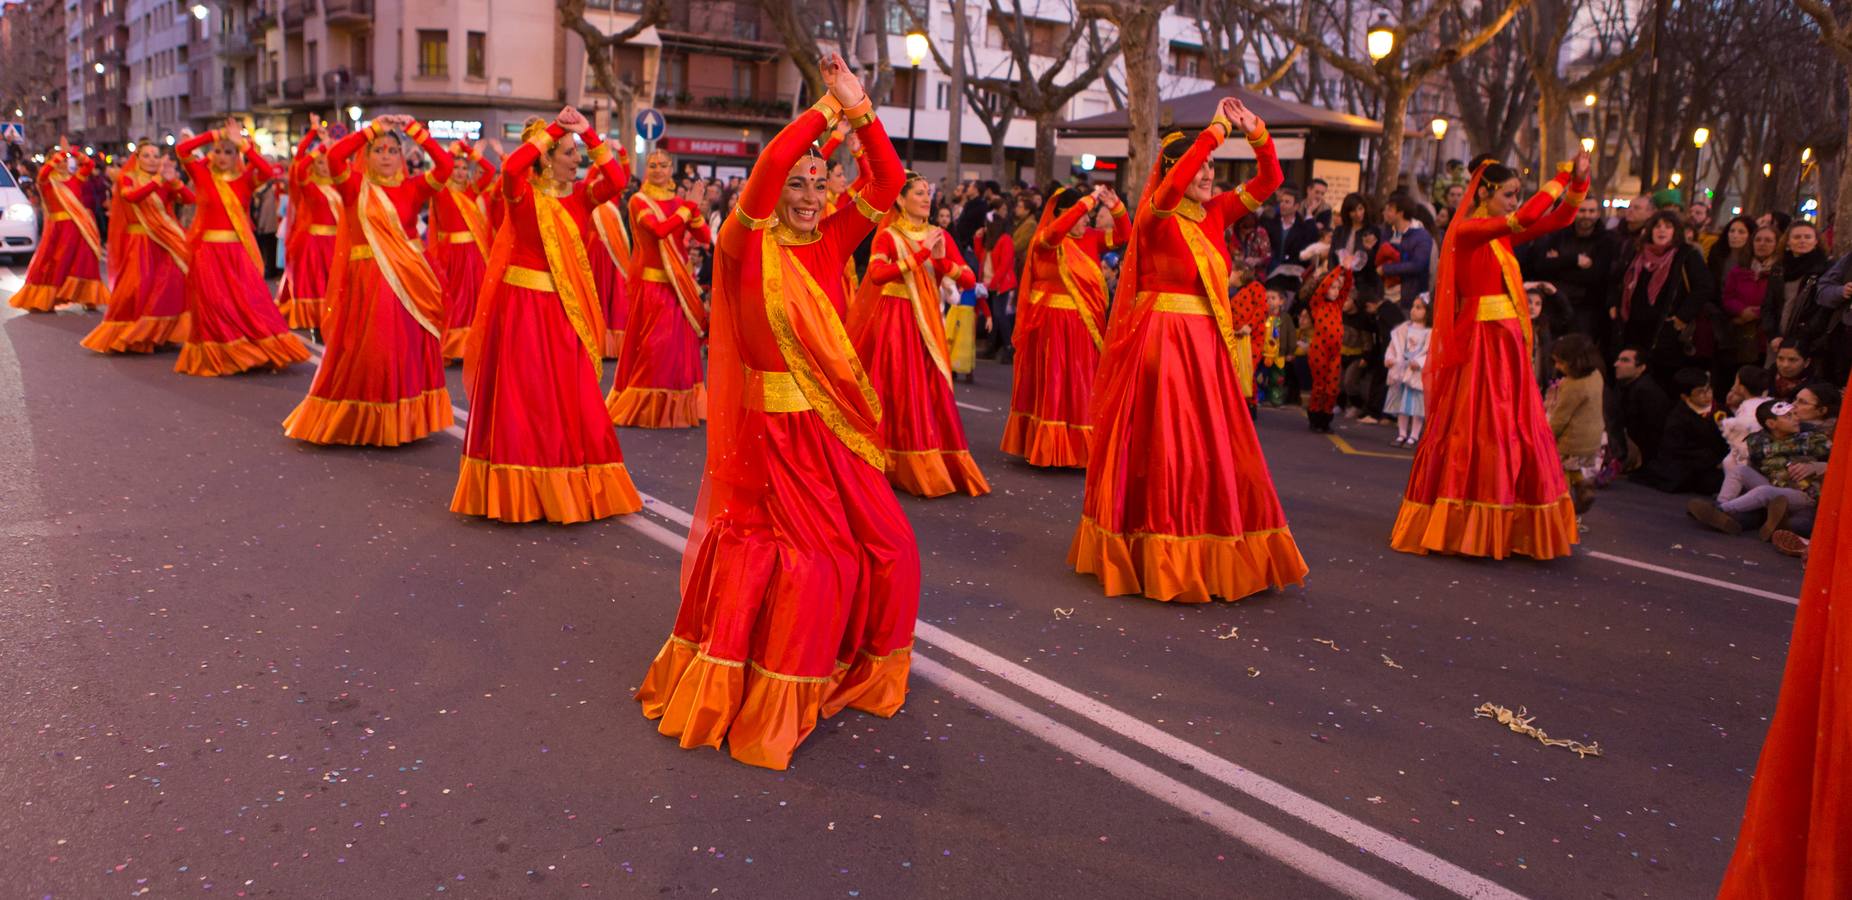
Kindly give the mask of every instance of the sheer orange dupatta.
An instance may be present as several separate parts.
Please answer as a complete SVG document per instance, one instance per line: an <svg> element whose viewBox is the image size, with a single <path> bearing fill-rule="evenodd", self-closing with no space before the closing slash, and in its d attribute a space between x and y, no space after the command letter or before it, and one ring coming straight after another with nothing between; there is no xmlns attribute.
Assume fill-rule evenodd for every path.
<svg viewBox="0 0 1852 900"><path fill-rule="evenodd" d="M621 214L615 205L616 200L599 206L592 211L592 222L602 245L618 269L629 276L632 268L632 254L628 236L624 229Z"/></svg>
<svg viewBox="0 0 1852 900"><path fill-rule="evenodd" d="M46 179L46 187L57 196L65 211L85 242L100 259L103 251L100 232L94 217L88 207L81 203L62 178L53 177Z"/></svg>
<svg viewBox="0 0 1852 900"><path fill-rule="evenodd" d="M357 164L348 177L360 178L353 215L343 215L330 273L324 329L332 330L332 319L339 316L347 286L347 273L353 248L363 245L370 248L381 275L405 310L424 331L441 340L443 316L441 287L428 260L404 232L395 203L384 188L367 177Z"/></svg>
<svg viewBox="0 0 1852 900"><path fill-rule="evenodd" d="M1066 292L1075 300L1080 319L1097 349L1103 349L1106 329L1107 301L1103 270L1092 257L1071 246L1068 235L1058 235L1052 251L1042 248L1034 237L1023 251L1030 256L1025 262L1017 296L1018 319L1011 341L1020 351L1025 340L1040 324L1039 305L1033 302L1035 290L1047 290L1038 286L1034 271L1035 253L1051 252L1056 253L1056 267ZM1055 191L1044 204L1034 233L1039 236L1056 217L1054 199L1069 189L1061 188Z"/></svg>
<svg viewBox="0 0 1852 900"><path fill-rule="evenodd" d="M1450 227L1442 240L1435 266L1430 299L1430 319L1432 329L1429 346L1429 361L1424 374L1424 390L1431 410L1439 397L1444 396L1465 357L1454 338L1457 318L1461 312L1455 272L1458 264L1458 238L1462 229ZM1472 173L1452 222L1462 223L1469 217L1473 202L1487 164L1483 164Z"/></svg>
<svg viewBox="0 0 1852 900"><path fill-rule="evenodd" d="M119 187L112 197L108 241L111 287L126 274L122 269L127 260L126 240L129 226L139 225L146 231L149 238L170 256L183 275L187 273L191 260L186 233L168 210L158 188L139 201L130 202L123 198L124 191ZM124 179L139 186L160 176L146 176L142 173L129 173Z"/></svg>
<svg viewBox="0 0 1852 900"><path fill-rule="evenodd" d="M709 329L708 313L702 304L698 285L688 264L685 251L675 240L661 240L659 244L664 265L685 316L699 337L707 338ZM633 196L644 203L657 218L668 218L660 204L642 190ZM633 257L632 270L625 272L629 281L635 284L641 277L641 257Z"/></svg>
<svg viewBox="0 0 1852 900"><path fill-rule="evenodd" d="M466 227L479 251L486 257L491 251L493 236L486 217L476 198L467 192L447 185L444 189L449 193Z"/></svg>
<svg viewBox="0 0 1852 900"><path fill-rule="evenodd" d="M558 198L537 187L530 190L526 199L533 203L543 246L556 293L567 318L589 358L595 378L602 379L602 345L606 325L579 228ZM487 322L512 254L516 228L506 224L497 233L488 258L484 281L480 290L464 356L466 388L474 383L488 329ZM515 207L510 206L510 215L515 214Z"/></svg>
<svg viewBox="0 0 1852 900"><path fill-rule="evenodd" d="M920 332L924 346L939 373L951 384L952 376L942 315L939 310L939 279L930 259L925 264L916 264L912 257L924 243L908 236L901 225L900 214L896 207L884 215L880 228L890 235L896 246L895 263L901 270L901 281L907 292L916 325ZM850 311L849 333L859 335L882 301L883 286L865 279L857 292L855 302ZM934 226L927 226L929 236Z"/></svg>

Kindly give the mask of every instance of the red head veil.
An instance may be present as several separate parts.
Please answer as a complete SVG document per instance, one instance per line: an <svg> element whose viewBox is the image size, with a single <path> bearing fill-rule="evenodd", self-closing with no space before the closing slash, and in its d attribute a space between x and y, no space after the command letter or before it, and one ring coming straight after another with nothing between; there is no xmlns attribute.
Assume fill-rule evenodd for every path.
<svg viewBox="0 0 1852 900"><path fill-rule="evenodd" d="M1429 356L1430 362L1424 376L1424 390L1431 404L1436 396L1444 392L1462 360L1462 352L1451 340L1460 306L1454 272L1457 264L1457 237L1462 230L1451 226L1442 241L1434 273L1429 314L1432 330ZM1452 221L1458 223L1464 222L1472 208L1485 171L1491 163L1487 162L1476 169L1471 177Z"/></svg>

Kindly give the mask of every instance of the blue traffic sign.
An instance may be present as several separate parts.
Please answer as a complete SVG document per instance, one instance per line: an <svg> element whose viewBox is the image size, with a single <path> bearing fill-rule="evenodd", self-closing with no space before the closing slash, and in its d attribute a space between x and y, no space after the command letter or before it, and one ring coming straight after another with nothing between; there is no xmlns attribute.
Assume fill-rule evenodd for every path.
<svg viewBox="0 0 1852 900"><path fill-rule="evenodd" d="M666 130L666 121L660 112L652 108L645 108L638 112L635 119L636 132L643 140L653 142L661 138Z"/></svg>
<svg viewBox="0 0 1852 900"><path fill-rule="evenodd" d="M0 122L0 141L15 142L25 142L25 131L22 123L8 121L10 122Z"/></svg>

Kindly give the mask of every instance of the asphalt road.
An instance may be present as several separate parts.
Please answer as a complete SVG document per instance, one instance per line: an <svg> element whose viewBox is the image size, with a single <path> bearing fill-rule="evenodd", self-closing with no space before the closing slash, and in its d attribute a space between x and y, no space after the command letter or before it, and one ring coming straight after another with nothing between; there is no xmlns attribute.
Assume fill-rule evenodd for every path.
<svg viewBox="0 0 1852 900"><path fill-rule="evenodd" d="M1262 412L1264 448L1310 573L1306 587L1198 608L1110 597L1063 565L1079 506L1082 476L1015 465L998 454L1009 370L988 363L959 393L975 454L997 491L986 498L902 499L919 535L926 576L918 657L907 707L891 721L848 712L823 724L784 774L743 767L712 751L682 751L644 720L629 696L674 617L676 565L703 453L699 432L620 432L637 486L656 500L645 514L572 527L492 525L447 513L461 441L444 435L398 450L313 448L283 438L279 422L306 390L312 369L209 380L172 374L173 355L104 359L76 345L97 315L7 313L0 329L0 683L11 699L0 767L0 887L6 896L527 897L1263 897L1374 896L1697 897L1713 893L1727 862L1781 671L1801 569L1760 542L1698 531L1675 498L1622 486L1602 494L1576 557L1547 564L1407 557L1385 546L1408 463L1383 429L1341 424L1345 447L1308 432L1293 411ZM1528 710L1551 736L1598 743L1604 755L1584 759L1473 715L1486 702ZM17 271L0 270L0 298L18 287Z"/></svg>

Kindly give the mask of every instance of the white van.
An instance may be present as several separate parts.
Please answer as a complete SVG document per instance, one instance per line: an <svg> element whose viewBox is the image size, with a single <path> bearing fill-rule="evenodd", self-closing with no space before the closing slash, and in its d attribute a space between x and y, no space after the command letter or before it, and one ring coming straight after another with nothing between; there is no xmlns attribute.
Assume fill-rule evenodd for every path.
<svg viewBox="0 0 1852 900"><path fill-rule="evenodd" d="M11 171L0 165L0 263L5 263L9 257L23 263L35 251L38 242L39 228L37 211L16 182Z"/></svg>

